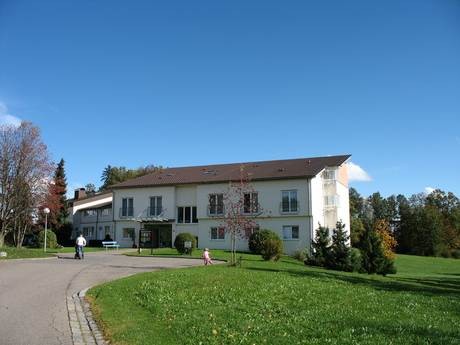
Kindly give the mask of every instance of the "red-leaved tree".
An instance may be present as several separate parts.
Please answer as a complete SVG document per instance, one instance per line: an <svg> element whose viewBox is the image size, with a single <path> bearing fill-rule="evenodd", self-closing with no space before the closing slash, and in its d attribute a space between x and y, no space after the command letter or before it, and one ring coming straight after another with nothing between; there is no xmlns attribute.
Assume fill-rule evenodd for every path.
<svg viewBox="0 0 460 345"><path fill-rule="evenodd" d="M231 258L230 265L236 265L236 243L238 239L248 238L250 234L249 230L257 228L256 218L262 214L262 210L258 200L258 195L251 183L249 174L245 172L243 164L240 168L240 176L238 181L230 181L228 189L223 195L223 204L224 208L221 222L221 226L226 233L230 235L231 245Z"/></svg>

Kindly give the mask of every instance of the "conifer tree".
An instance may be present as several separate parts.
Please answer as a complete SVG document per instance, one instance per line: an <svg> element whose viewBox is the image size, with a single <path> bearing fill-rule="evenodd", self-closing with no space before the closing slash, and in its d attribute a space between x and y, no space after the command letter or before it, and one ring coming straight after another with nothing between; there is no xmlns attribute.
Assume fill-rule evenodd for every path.
<svg viewBox="0 0 460 345"><path fill-rule="evenodd" d="M315 239L312 243L312 251L311 259L309 263L316 266L325 267L330 259L330 242L329 229L326 227L324 227L320 225L316 231Z"/></svg>
<svg viewBox="0 0 460 345"><path fill-rule="evenodd" d="M327 267L337 270L346 271L350 271L351 269L350 251L349 238L345 230L345 225L340 221L336 223L336 227L333 231L332 239L332 243L330 249L329 261L327 263Z"/></svg>

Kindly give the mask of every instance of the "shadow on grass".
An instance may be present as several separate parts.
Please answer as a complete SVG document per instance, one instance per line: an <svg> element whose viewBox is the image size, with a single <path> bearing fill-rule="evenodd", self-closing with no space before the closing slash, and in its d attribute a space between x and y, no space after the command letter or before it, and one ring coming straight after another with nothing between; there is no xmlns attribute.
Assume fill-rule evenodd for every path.
<svg viewBox="0 0 460 345"><path fill-rule="evenodd" d="M372 287L379 290L403 292L411 292L431 296L448 295L454 297L460 297L460 278L420 278L378 277L371 275L361 274L361 275L323 269L315 268L300 270L268 268L260 267L245 267L249 270L279 272L284 272L294 276L318 278L324 278L333 279L349 283Z"/></svg>

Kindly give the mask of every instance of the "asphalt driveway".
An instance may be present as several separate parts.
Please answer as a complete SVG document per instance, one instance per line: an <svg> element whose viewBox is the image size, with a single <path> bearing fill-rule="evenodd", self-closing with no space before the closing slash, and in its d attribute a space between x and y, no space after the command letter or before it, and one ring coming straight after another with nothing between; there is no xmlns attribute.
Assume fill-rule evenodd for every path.
<svg viewBox="0 0 460 345"><path fill-rule="evenodd" d="M202 264L202 260L173 258L149 258L129 257L110 252L85 253L85 260L73 260L72 254L66 255L62 258L56 258L36 260L10 260L0 261L0 345L72 345L72 339L66 302L66 298L83 289L107 281L137 273L161 269L193 266Z"/></svg>

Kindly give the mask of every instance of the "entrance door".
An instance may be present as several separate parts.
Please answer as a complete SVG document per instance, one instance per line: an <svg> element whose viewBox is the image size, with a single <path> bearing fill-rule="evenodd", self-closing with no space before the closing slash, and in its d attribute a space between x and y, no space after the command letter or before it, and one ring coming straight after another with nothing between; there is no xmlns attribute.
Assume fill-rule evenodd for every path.
<svg viewBox="0 0 460 345"><path fill-rule="evenodd" d="M140 231L140 246L143 248L159 248L172 247L172 224L145 224L144 229Z"/></svg>

